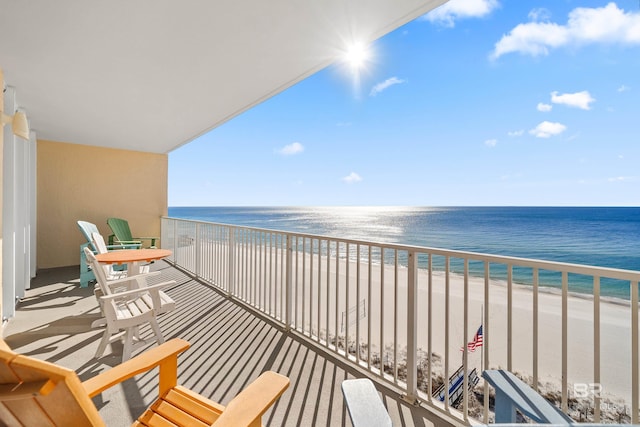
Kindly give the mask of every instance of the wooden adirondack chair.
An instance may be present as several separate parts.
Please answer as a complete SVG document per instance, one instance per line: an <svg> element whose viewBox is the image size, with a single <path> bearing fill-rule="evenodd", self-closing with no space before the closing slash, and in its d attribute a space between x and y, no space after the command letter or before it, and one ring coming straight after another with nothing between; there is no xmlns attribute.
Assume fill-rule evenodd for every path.
<svg viewBox="0 0 640 427"><path fill-rule="evenodd" d="M106 426L110 421L102 419L91 398L109 388L146 371L159 367L159 397L138 419L132 426L217 426L252 427L261 425L261 417L266 411L282 394L289 384L289 378L268 370L261 375L225 407L177 384L178 355L189 347L189 342L175 338L82 383L74 371L51 363L15 353L0 338L0 424L10 426Z"/></svg>
<svg viewBox="0 0 640 427"><path fill-rule="evenodd" d="M170 281L148 286L146 280L150 274L141 274L116 280L107 281L104 268L89 249L85 248L85 253L94 270L101 295L98 295L100 304L106 323L106 329L95 356L97 358L101 357L105 350L107 345L117 340L124 338L124 343L122 359L124 361L130 358L133 347L134 338L139 343L147 343L140 340L138 330L141 325L149 324L154 332L158 344L162 344L164 339L156 319L157 315L175 309L175 302L165 294L161 293L161 289L174 285L176 281Z"/></svg>
<svg viewBox="0 0 640 427"><path fill-rule="evenodd" d="M128 221L120 218L108 218L107 223L112 230L113 234L109 236L109 244L111 245L116 243L125 244L142 244L142 240L148 240L152 243L147 247L156 248L156 240L160 239L157 237L133 237L132 233L129 226Z"/></svg>

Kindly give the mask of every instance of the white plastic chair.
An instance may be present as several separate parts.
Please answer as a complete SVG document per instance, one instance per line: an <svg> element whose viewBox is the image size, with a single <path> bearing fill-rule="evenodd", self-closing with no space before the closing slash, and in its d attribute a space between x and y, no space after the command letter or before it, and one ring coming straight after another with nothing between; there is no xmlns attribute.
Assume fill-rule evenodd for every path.
<svg viewBox="0 0 640 427"><path fill-rule="evenodd" d="M102 294L99 298L106 323L106 328L102 339L94 357L98 358L103 355L107 345L124 337L124 343L122 359L124 361L130 358L134 340L147 344L139 337L139 327L147 323L151 326L158 344L164 343L164 339L156 319L159 314L175 309L175 302L166 295L161 289L174 285L176 281L169 281L153 285L147 285L146 279L154 273L137 275L109 281L106 276L105 270L90 249L85 248L85 254L95 273L99 289Z"/></svg>
<svg viewBox="0 0 640 427"><path fill-rule="evenodd" d="M92 241L97 253L100 254L107 253L109 250L102 235L97 232L91 233ZM115 270L112 265L103 265L104 268L107 275L107 280L113 280L121 278L126 277L128 274L127 270ZM149 265L140 266L140 273L149 273Z"/></svg>

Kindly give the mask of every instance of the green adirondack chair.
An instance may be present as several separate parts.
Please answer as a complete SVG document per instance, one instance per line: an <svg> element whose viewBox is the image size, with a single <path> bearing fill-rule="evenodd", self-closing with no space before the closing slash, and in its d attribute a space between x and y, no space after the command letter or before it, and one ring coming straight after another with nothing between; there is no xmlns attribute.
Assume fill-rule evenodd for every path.
<svg viewBox="0 0 640 427"><path fill-rule="evenodd" d="M156 248L156 240L160 239L157 237L133 237L127 220L119 218L108 218L107 223L112 230L113 234L109 236L109 245L118 244L128 245L133 244L142 244L143 240L150 241L150 246L146 246L144 247Z"/></svg>

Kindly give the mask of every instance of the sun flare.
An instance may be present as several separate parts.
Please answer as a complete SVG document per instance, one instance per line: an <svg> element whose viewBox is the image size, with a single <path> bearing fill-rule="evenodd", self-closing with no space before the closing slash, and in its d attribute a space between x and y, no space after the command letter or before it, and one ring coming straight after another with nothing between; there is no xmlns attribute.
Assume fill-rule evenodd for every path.
<svg viewBox="0 0 640 427"><path fill-rule="evenodd" d="M346 51L344 57L345 61L349 64L351 68L357 70L363 67L366 63L369 58L369 53L365 45L359 42L354 42Z"/></svg>

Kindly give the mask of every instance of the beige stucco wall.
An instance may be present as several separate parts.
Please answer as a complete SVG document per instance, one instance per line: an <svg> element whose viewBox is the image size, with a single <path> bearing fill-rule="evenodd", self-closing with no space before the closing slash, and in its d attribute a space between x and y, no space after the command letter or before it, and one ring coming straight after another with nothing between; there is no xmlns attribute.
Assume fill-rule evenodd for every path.
<svg viewBox="0 0 640 427"><path fill-rule="evenodd" d="M4 318L4 310L2 305L3 297L3 288L2 284L3 272L3 214L4 192L3 187L4 183L3 179L4 175L3 165L4 161L4 139L3 141L4 134L3 130L0 126L0 324ZM0 90L4 87L2 78L0 75ZM1 99L0 102L4 102Z"/></svg>
<svg viewBox="0 0 640 427"><path fill-rule="evenodd" d="M79 265L79 245L85 241L76 224L76 220L85 220L96 224L106 240L111 233L106 221L110 216L127 219L133 234L137 236L160 236L160 217L167 214L168 160L167 154L142 153L75 144L38 140L37 147L37 269L74 265Z"/></svg>

